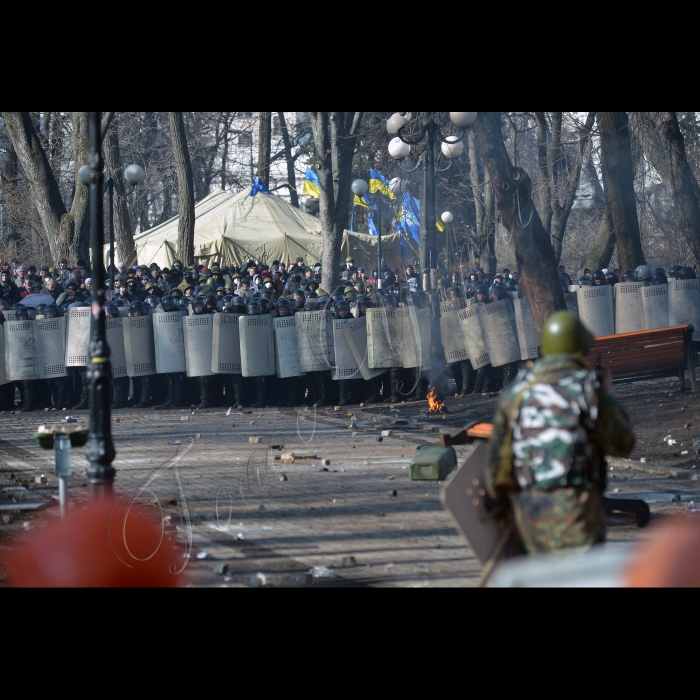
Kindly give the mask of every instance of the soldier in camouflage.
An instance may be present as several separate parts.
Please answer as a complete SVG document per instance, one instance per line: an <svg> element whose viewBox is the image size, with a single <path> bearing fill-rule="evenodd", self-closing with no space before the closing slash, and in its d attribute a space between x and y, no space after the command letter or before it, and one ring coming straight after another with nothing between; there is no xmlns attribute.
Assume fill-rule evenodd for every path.
<svg viewBox="0 0 700 700"><path fill-rule="evenodd" d="M605 455L627 457L635 445L629 420L609 392L609 386L588 365L583 356L592 344L593 338L576 316L568 312L557 312L548 319L543 331L542 348L544 357L524 371L502 396L495 417L487 482L490 496L513 514L517 528L528 552L532 553L604 542L605 536L605 518L602 499L606 484Z"/></svg>

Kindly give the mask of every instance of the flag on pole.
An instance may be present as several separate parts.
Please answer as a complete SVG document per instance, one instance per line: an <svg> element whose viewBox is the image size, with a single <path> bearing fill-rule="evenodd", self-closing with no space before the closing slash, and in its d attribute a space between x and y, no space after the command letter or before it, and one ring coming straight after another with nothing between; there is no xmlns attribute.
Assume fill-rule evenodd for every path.
<svg viewBox="0 0 700 700"><path fill-rule="evenodd" d="M304 184L303 182L302 194L310 196L319 199L320 197L320 188L318 174L311 168L307 166Z"/></svg>

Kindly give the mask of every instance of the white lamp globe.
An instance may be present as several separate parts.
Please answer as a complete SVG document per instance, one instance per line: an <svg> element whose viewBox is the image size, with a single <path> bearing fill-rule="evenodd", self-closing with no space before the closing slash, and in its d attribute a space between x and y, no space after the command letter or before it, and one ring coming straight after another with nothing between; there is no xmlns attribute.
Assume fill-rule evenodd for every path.
<svg viewBox="0 0 700 700"><path fill-rule="evenodd" d="M397 134L400 129L408 123L408 119L404 116L397 112L392 115L387 121L387 132L392 135Z"/></svg>
<svg viewBox="0 0 700 700"><path fill-rule="evenodd" d="M399 177L395 177L390 181L389 186L390 191L395 194L399 194L404 192L406 188L406 183Z"/></svg>
<svg viewBox="0 0 700 700"><path fill-rule="evenodd" d="M452 213L448 211L445 211L441 216L441 218L442 222L447 224L452 222L454 219L454 217Z"/></svg>
<svg viewBox="0 0 700 700"><path fill-rule="evenodd" d="M362 179L357 179L352 183L351 188L354 194L360 197L364 195L369 191L369 187L367 182Z"/></svg>
<svg viewBox="0 0 700 700"><path fill-rule="evenodd" d="M455 136L448 136L446 139L448 143L442 142L441 148L443 155L447 158L452 159L461 156L464 150L464 143Z"/></svg>
<svg viewBox="0 0 700 700"><path fill-rule="evenodd" d="M456 127L465 128L474 124L476 120L477 116L477 112L450 112L449 115L451 120Z"/></svg>
<svg viewBox="0 0 700 700"><path fill-rule="evenodd" d="M135 186L144 180L145 176L145 172L141 166L137 164L133 164L128 166L125 170L125 177L128 183Z"/></svg>
<svg viewBox="0 0 700 700"><path fill-rule="evenodd" d="M78 177L81 183L86 186L89 186L90 182L90 169L88 165L84 165L79 169L78 173Z"/></svg>
<svg viewBox="0 0 700 700"><path fill-rule="evenodd" d="M403 142L399 137L395 137L395 138L391 140L388 146L388 150L390 155L395 159L402 159L408 156L410 152L410 145Z"/></svg>

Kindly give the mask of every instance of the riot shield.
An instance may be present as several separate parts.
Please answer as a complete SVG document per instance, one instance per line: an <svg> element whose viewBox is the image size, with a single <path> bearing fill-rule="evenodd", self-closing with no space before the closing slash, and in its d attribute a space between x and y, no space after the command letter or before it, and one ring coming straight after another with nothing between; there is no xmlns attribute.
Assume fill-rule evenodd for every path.
<svg viewBox="0 0 700 700"><path fill-rule="evenodd" d="M470 362L474 370L476 370L490 363L489 355L486 346L481 325L480 316L483 308L487 305L483 303L477 303L459 311L459 317L465 339L466 339Z"/></svg>
<svg viewBox="0 0 700 700"><path fill-rule="evenodd" d="M458 302L452 301L447 301L440 304L441 317L440 320L440 333L446 361L448 364L461 361L468 359L468 353L466 341L462 332L462 327L459 320L459 312L461 308Z"/></svg>
<svg viewBox="0 0 700 700"><path fill-rule="evenodd" d="M239 314L222 313L214 316L212 352L212 374L242 374L239 326Z"/></svg>
<svg viewBox="0 0 700 700"><path fill-rule="evenodd" d="M669 326L669 297L667 284L661 284L641 288L640 293L641 303L644 322L644 329L647 330L658 328L664 328Z"/></svg>
<svg viewBox="0 0 700 700"><path fill-rule="evenodd" d="M344 324L342 331L346 341L358 366L363 379L367 381L384 373L384 369L370 369L368 364L367 345L367 330L366 317L361 317L351 320Z"/></svg>
<svg viewBox="0 0 700 700"><path fill-rule="evenodd" d="M344 328L347 324L352 322L352 319L332 319L333 329L334 351L335 365L331 373L332 379L337 380L354 379L362 377L358 363L347 340L344 332Z"/></svg>
<svg viewBox="0 0 700 700"><path fill-rule="evenodd" d="M521 360L530 360L539 358L539 339L529 303L524 299L513 300L515 317Z"/></svg>
<svg viewBox="0 0 700 700"><path fill-rule="evenodd" d="M152 314L156 369L157 373L181 373L186 371L186 366L184 342L183 317L179 311Z"/></svg>
<svg viewBox="0 0 700 700"><path fill-rule="evenodd" d="M301 372L299 368L299 357L297 333L295 320L293 316L273 318L273 322L275 353L275 375L280 378L284 378L301 376Z"/></svg>
<svg viewBox="0 0 700 700"><path fill-rule="evenodd" d="M4 314L6 320L10 320L12 321L16 320L16 316L17 310L8 310L3 312L3 316ZM35 315L35 309L27 309L30 320L35 320L36 316Z"/></svg>
<svg viewBox="0 0 700 700"><path fill-rule="evenodd" d="M38 359L33 325L35 321L6 321L4 325L5 337L5 366L8 381L33 380L40 378Z"/></svg>
<svg viewBox="0 0 700 700"><path fill-rule="evenodd" d="M91 310L89 307L69 308L69 310L66 339L66 344L65 367L84 367L88 365L90 332Z"/></svg>
<svg viewBox="0 0 700 700"><path fill-rule="evenodd" d="M120 317L113 319L106 319L106 341L110 351L110 360L112 377L115 378L127 377L127 365L124 340L123 321Z"/></svg>
<svg viewBox="0 0 700 700"><path fill-rule="evenodd" d="M639 297L639 291L642 286L640 282L631 282L629 283L619 283L615 285L615 333L618 334L643 330L643 324L641 312L641 305Z"/></svg>
<svg viewBox="0 0 700 700"><path fill-rule="evenodd" d="M215 314L200 314L182 318L186 361L186 372L188 377L212 376L213 327Z"/></svg>
<svg viewBox="0 0 700 700"><path fill-rule="evenodd" d="M267 315L251 315L241 316L239 323L242 375L244 377L270 376L275 374L275 356L272 317Z"/></svg>
<svg viewBox="0 0 700 700"><path fill-rule="evenodd" d="M564 296L567 308L567 310L577 316L579 315L578 300L577 294L574 292L566 292Z"/></svg>
<svg viewBox="0 0 700 700"><path fill-rule="evenodd" d="M5 352L4 329L3 324L0 324L0 386L8 383L7 374L5 364Z"/></svg>
<svg viewBox="0 0 700 700"><path fill-rule="evenodd" d="M129 313L129 308L128 306L126 307L118 307L119 313L121 318L128 317Z"/></svg>
<svg viewBox="0 0 700 700"><path fill-rule="evenodd" d="M300 367L301 372L323 371L332 368L334 364L333 349L333 337L332 318L330 310L320 311L298 312L294 316L297 333L297 337Z"/></svg>
<svg viewBox="0 0 700 700"><path fill-rule="evenodd" d="M685 280L670 280L668 284L669 298L669 326L692 324L694 327L693 340L700 340L700 280L693 279Z"/></svg>
<svg viewBox="0 0 700 700"><path fill-rule="evenodd" d="M386 369L401 367L399 340L397 325L397 309L389 308L374 308L368 310L366 315L367 323L367 346L369 367L375 369Z"/></svg>
<svg viewBox="0 0 700 700"><path fill-rule="evenodd" d="M34 327L40 378L48 379L67 376L65 362L65 342L66 320L63 316L58 318L36 320Z"/></svg>
<svg viewBox="0 0 700 700"><path fill-rule="evenodd" d="M156 373L155 354L152 315L122 318L122 323L128 377L150 376Z"/></svg>
<svg viewBox="0 0 700 700"><path fill-rule="evenodd" d="M485 342L490 361L494 368L520 360L520 352L512 300L505 299L500 301L486 304L481 311L481 323Z"/></svg>
<svg viewBox="0 0 700 700"><path fill-rule="evenodd" d="M411 305L398 309L397 321L399 325L400 353L401 366L405 368L420 368L425 370L430 368L431 324L431 309L417 309Z"/></svg>
<svg viewBox="0 0 700 700"><path fill-rule="evenodd" d="M579 317L581 321L595 337L614 334L614 328L611 302L612 290L611 285L580 287L577 292L578 298Z"/></svg>

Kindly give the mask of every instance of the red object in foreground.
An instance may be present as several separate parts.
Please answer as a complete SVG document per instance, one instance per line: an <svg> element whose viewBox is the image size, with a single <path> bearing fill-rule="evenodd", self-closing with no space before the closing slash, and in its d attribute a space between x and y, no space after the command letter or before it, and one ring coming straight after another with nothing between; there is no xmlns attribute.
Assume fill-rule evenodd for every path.
<svg viewBox="0 0 700 700"><path fill-rule="evenodd" d="M65 520L52 523L21 546L20 550L5 557L2 562L10 585L16 587L176 587L185 585L183 547L174 545L164 534L158 509L151 511L135 504L129 511L129 498L125 497L116 503L95 504L83 511L69 514Z"/></svg>

